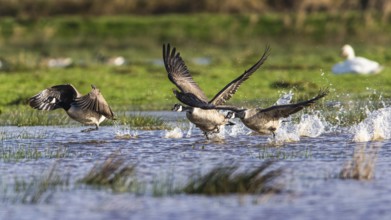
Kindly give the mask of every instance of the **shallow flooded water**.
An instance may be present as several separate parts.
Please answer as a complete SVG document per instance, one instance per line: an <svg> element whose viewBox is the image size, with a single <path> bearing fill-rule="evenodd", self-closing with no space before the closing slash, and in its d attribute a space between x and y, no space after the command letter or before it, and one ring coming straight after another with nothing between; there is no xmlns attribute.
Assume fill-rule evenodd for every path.
<svg viewBox="0 0 391 220"><path fill-rule="evenodd" d="M98 131L87 133L80 132L84 127L67 126L19 127L0 127L0 203L0 219L199 219L259 219L264 217L270 219L389 219L391 215L388 205L391 199L390 171L391 161L391 142L389 138L391 126L391 109L385 108L370 112L364 121L353 126L343 127L332 125L318 114L304 114L296 120L285 122L274 138L270 136L253 135L237 121L237 125L225 128L212 140L207 141L197 128L190 129L184 115L172 112L146 112L140 113L162 117L172 126L171 130L142 131L120 126L104 126ZM273 195L239 195L215 196L189 195L181 193L156 196L156 188L161 188L161 193L168 184L179 186L184 184L196 173L204 173L214 167L226 164L236 164L245 169L257 166L268 160L275 160L274 166L284 168L283 174L277 182L282 185L283 192ZM91 169L97 163L101 163L112 153L123 155L128 163L136 165L136 178L143 183L140 192L117 193L105 188L93 187L78 183ZM360 149L374 158L374 177L370 180L340 179L340 172ZM31 182L38 180L54 166L59 175L67 178L67 183L46 191L33 202L21 187Z"/></svg>

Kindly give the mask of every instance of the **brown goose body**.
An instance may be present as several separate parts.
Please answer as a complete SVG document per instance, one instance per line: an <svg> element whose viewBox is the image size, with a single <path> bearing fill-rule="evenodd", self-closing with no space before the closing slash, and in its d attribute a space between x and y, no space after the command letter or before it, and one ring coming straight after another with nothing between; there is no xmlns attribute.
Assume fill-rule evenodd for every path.
<svg viewBox="0 0 391 220"><path fill-rule="evenodd" d="M85 125L95 125L95 128L83 130L84 131L99 130L99 124L107 118L114 119L114 114L101 93L99 89L92 85L92 91L84 96L80 94L73 85L69 84L57 85L44 90L29 99L29 105L33 108L40 110L54 110L60 108L64 109L70 118Z"/></svg>
<svg viewBox="0 0 391 220"><path fill-rule="evenodd" d="M296 113L306 107L308 107L316 103L316 101L324 97L329 93L327 89L321 92L315 97L306 101L301 102L293 104L271 106L271 107L263 109L264 108L253 108L249 109L235 110L235 113L229 112L226 117L229 118L237 117L241 119L242 123L247 127L258 133L263 134L274 134L276 130L280 127L281 123L281 119L288 117L293 114Z"/></svg>

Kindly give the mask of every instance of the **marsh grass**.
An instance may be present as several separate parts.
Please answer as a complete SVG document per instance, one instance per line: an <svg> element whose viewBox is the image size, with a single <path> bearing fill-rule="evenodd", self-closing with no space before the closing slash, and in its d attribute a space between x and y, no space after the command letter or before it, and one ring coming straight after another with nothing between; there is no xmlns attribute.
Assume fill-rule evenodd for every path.
<svg viewBox="0 0 391 220"><path fill-rule="evenodd" d="M48 133L37 130L33 131L21 130L22 131L14 132L10 132L0 131L0 140L21 139L39 139L48 137L49 135Z"/></svg>
<svg viewBox="0 0 391 220"><path fill-rule="evenodd" d="M122 125L126 126L130 128L136 128L142 130L160 130L169 129L170 127L162 118L158 117L149 116L140 114L136 115L127 115L124 113L120 113L118 117L117 115L117 120L115 121L108 122L108 124L113 125L111 124L115 123L119 125Z"/></svg>
<svg viewBox="0 0 391 220"><path fill-rule="evenodd" d="M365 145L360 145L355 149L351 160L346 162L339 174L339 177L342 179L368 180L373 179L375 171L375 167L377 158L377 150L371 147L369 148Z"/></svg>
<svg viewBox="0 0 391 220"><path fill-rule="evenodd" d="M271 148L270 146L265 146L267 147L262 147L259 152L257 158L261 159L274 160L284 160L297 159L301 158L310 159L312 156L312 151L311 147L307 146L303 149L298 150L294 151L295 150L289 150L282 148L274 148L276 147Z"/></svg>
<svg viewBox="0 0 391 220"><path fill-rule="evenodd" d="M0 114L0 125L5 126L42 126L57 125L61 125L69 123L68 117L65 112L61 111L39 111L34 109L30 109L26 107L22 107L18 108L13 108Z"/></svg>
<svg viewBox="0 0 391 220"><path fill-rule="evenodd" d="M163 175L155 176L152 183L152 196L158 197L174 195L182 193L183 191L179 185L179 184L175 177L175 172L173 171L169 171L171 172L166 173Z"/></svg>
<svg viewBox="0 0 391 220"><path fill-rule="evenodd" d="M57 125L78 124L78 122L71 120L65 112L61 110L51 111L40 111L26 107L17 108L14 107L0 114L0 126L53 126ZM117 115L117 120L106 120L101 124L102 126L109 125L123 125L127 126L131 128L136 128L142 130L160 130L169 129L170 127L162 118L158 117L148 116L140 114L136 115L128 115L120 111ZM30 133L25 133L26 136Z"/></svg>
<svg viewBox="0 0 391 220"><path fill-rule="evenodd" d="M44 158L62 158L66 157L70 154L69 153L67 148L58 148L56 149L46 148L43 150L41 150L36 147L25 146L21 146L17 145L19 146L1 146L0 149L0 161L9 162L13 162L23 160L38 160Z"/></svg>
<svg viewBox="0 0 391 220"><path fill-rule="evenodd" d="M108 188L117 193L122 192L137 192L143 187L138 182L134 174L136 165L132 165L126 162L125 158L121 156L116 153L113 153L102 163L95 164L85 177L84 177L78 182L85 184L97 187L98 188Z"/></svg>
<svg viewBox="0 0 391 220"><path fill-rule="evenodd" d="M280 185L274 185L276 179L281 176L283 172L283 168L272 169L273 162L269 161L263 163L258 167L249 171L239 171L239 167L237 165L229 166L220 166L214 168L204 175L200 176L201 175L196 176L184 187L182 191L187 194L191 194L218 195L237 193L244 194L280 193L282 189Z"/></svg>
<svg viewBox="0 0 391 220"><path fill-rule="evenodd" d="M14 192L16 193L16 197L12 199L23 203L32 204L44 202L48 202L52 194L58 189L64 189L68 188L69 184L69 176L63 176L59 175L56 169L56 164L55 164L41 176L36 176L29 180L20 179L16 178L14 185Z"/></svg>

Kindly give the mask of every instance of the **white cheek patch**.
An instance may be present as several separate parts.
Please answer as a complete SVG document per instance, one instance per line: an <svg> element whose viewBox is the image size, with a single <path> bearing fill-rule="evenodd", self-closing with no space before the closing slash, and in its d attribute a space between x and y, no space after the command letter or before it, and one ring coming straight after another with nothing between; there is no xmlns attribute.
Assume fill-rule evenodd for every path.
<svg viewBox="0 0 391 220"><path fill-rule="evenodd" d="M182 112L183 110L183 108L184 107L180 106L179 105L178 112Z"/></svg>
<svg viewBox="0 0 391 220"><path fill-rule="evenodd" d="M55 104L57 101L57 99L53 97L52 98L50 102L51 104Z"/></svg>

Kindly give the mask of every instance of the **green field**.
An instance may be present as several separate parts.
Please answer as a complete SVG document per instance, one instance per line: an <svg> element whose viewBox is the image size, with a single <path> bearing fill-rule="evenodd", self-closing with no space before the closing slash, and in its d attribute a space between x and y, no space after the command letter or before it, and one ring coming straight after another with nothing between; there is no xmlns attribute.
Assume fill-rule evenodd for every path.
<svg viewBox="0 0 391 220"><path fill-rule="evenodd" d="M271 54L263 66L247 81L242 85L230 103L245 106L264 106L273 103L282 93L292 90L295 94L294 101L314 96L320 88L328 87L332 90L326 100L343 101L372 98L375 93L389 99L391 90L391 71L388 67L391 62L391 53L385 45L390 45L391 25L379 23L375 20L368 24L359 14L349 13L343 16L322 14L316 14L309 16L302 27L291 27L282 14L248 15L218 15L204 14L182 15L97 17L49 17L31 21L6 18L0 19L0 58L5 65L0 73L0 111L4 113L23 108L28 98L45 88L58 84L71 83L82 93L90 92L90 83L98 86L115 111L134 110L168 110L177 101L171 92L174 85L168 80L162 61L161 51L163 43L170 43L179 50L195 80L210 98L237 76L259 59L268 43L271 48ZM352 44L357 54L380 62L385 68L380 74L371 76L347 75L336 76L331 73L331 66L342 59L339 57L340 49L345 42ZM50 69L45 66L44 61L46 57L72 57L74 66L64 69ZM97 61L97 54L108 56L123 56L128 60L127 65L119 67L109 66ZM200 57L210 59L210 65L199 65L193 60Z"/></svg>

